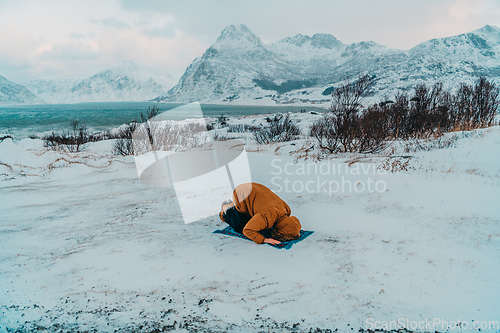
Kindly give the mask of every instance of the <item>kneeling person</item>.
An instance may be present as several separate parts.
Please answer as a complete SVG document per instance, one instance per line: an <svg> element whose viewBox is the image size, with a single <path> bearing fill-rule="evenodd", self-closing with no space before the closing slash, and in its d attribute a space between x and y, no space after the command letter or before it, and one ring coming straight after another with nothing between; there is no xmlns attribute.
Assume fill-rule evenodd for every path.
<svg viewBox="0 0 500 333"><path fill-rule="evenodd" d="M265 186L257 183L247 183L237 186L233 193L232 201L224 202L222 208L220 215L221 220L229 224L233 229L259 244L265 243L278 244L282 241L287 241L296 239L300 237L301 224L297 218L291 215L291 209L282 199ZM272 228L271 238L265 238L259 231Z"/></svg>

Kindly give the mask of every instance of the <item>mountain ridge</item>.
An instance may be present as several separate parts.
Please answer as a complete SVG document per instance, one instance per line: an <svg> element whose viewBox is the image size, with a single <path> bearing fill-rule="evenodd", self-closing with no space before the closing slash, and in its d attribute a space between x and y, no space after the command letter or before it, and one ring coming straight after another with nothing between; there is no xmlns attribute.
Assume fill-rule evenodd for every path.
<svg viewBox="0 0 500 333"><path fill-rule="evenodd" d="M26 88L36 95L50 103L58 104L63 103L98 102L147 101L167 91L176 84L172 78L156 76L149 73L141 69L135 62L129 61L125 61L88 77L73 78L65 79L36 79L27 82Z"/></svg>
<svg viewBox="0 0 500 333"><path fill-rule="evenodd" d="M43 104L44 101L31 92L25 87L11 81L0 75L0 105L5 105L28 104L26 105L35 104Z"/></svg>
<svg viewBox="0 0 500 333"><path fill-rule="evenodd" d="M371 100L382 99L402 91L408 91L420 83L432 84L439 81L452 88L456 87L461 82L470 82L482 74L500 85L500 27L486 25L476 30L449 37L430 39L407 50L391 49L372 41L344 44L332 34L316 33L311 36L299 34L266 44L244 24L226 26L212 45L200 56L194 59L176 84L172 78L156 76L144 71L135 62L125 61L88 77L64 79L38 79L29 81L24 87L0 77L0 104L26 104L129 101L186 102L223 103L229 102L252 103L257 100L264 103L327 103L329 93L335 86L364 74L369 74L376 77L376 83L371 92Z"/></svg>
<svg viewBox="0 0 500 333"><path fill-rule="evenodd" d="M190 102L197 101L211 103L234 101L244 102L259 99L281 103L302 102L325 102L325 90L363 74L371 74L377 78L372 94L372 98L380 98L384 95L393 95L398 91L406 91L420 83L432 84L438 80L455 87L461 81L468 82L480 75L486 75L500 82L500 29L494 26L488 25L474 31L454 36L428 40L408 50L391 49L371 41L344 44L331 34L298 35L284 38L273 43L265 44L243 24L227 26L213 45L209 47L205 53L190 64L177 85L166 94L155 99L155 101L182 102Z"/></svg>

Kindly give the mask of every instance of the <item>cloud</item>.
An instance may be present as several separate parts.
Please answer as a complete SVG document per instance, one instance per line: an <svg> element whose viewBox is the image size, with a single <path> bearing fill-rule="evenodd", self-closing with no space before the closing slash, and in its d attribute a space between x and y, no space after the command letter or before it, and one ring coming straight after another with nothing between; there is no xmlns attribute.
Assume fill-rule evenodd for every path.
<svg viewBox="0 0 500 333"><path fill-rule="evenodd" d="M86 37L85 35L78 33L71 33L68 35L72 38L77 39L82 39Z"/></svg>
<svg viewBox="0 0 500 333"><path fill-rule="evenodd" d="M473 15L477 8L477 4L478 0L475 0L473 4L471 1L466 1L460 0L453 4L449 10L449 15L453 18L459 20L467 19L470 15Z"/></svg>
<svg viewBox="0 0 500 333"><path fill-rule="evenodd" d="M167 23L161 27L144 28L141 32L144 34L151 37L160 37L171 38L175 36L175 31L176 31L175 27L171 24Z"/></svg>
<svg viewBox="0 0 500 333"><path fill-rule="evenodd" d="M108 66L105 62L104 55L99 51L94 42L88 42L87 39L74 39L69 42L60 42L44 47L40 47L33 58L33 68L22 73L18 73L19 78L18 81L23 82L30 79L37 78L65 78L84 77L94 74Z"/></svg>
<svg viewBox="0 0 500 333"><path fill-rule="evenodd" d="M244 2L225 0L204 1L200 0L171 1L167 0L116 0L112 1L92 0L75 0L71 1L53 0L0 0L0 22L13 24L0 26L0 75L9 71L19 78L30 78L54 76L70 77L90 75L124 60L133 60L146 69L164 76L170 73L176 77L180 76L188 65L217 39L223 29L228 25L244 23L267 44L283 38L300 34L330 33L346 44L369 40L393 48L407 49L429 39L450 36L478 29L486 24L500 26L500 2L496 0L377 0L308 0L256 0Z"/></svg>
<svg viewBox="0 0 500 333"><path fill-rule="evenodd" d="M173 38L156 37L147 35L133 29L125 31L107 30L102 32L97 42L99 52L103 55L103 59L112 64L122 61L131 60L139 64L141 67L154 73L164 73L163 76L169 73L174 76L179 77L185 69L194 59L205 51L206 46L199 43L195 38L184 35L178 31Z"/></svg>
<svg viewBox="0 0 500 333"><path fill-rule="evenodd" d="M158 0L139 1L133 0L119 0L120 4L123 8L127 10L138 11L150 12L165 13L169 12L173 6L173 2L170 1Z"/></svg>
<svg viewBox="0 0 500 333"><path fill-rule="evenodd" d="M40 53L38 58L43 61L51 60L60 61L80 61L95 60L100 58L101 54L92 49L91 45L85 44L64 43L54 44L49 50L44 51Z"/></svg>
<svg viewBox="0 0 500 333"><path fill-rule="evenodd" d="M445 37L466 33L480 28L487 24L494 25L500 25L500 18L497 13L500 12L500 3L495 1L483 0L459 0L453 1L450 0L441 2L439 6L436 4L438 15L436 15L421 29L421 33L427 36L435 35L425 39Z"/></svg>
<svg viewBox="0 0 500 333"><path fill-rule="evenodd" d="M17 24L9 24L8 25L0 26L0 61L1 67L8 67L19 70L33 67L30 55L34 53L38 46L38 43L34 40L29 32L21 29Z"/></svg>
<svg viewBox="0 0 500 333"><path fill-rule="evenodd" d="M188 0L176 2L172 1L149 1L119 0L121 7L131 12L152 14L157 13L169 14L175 17L175 28L195 36L205 43L213 43L223 28L231 24L245 24L266 43L272 42L301 33L311 35L319 32L332 34L344 43L351 43L371 40L391 48L408 49L429 39L454 35L474 30L486 24L500 24L500 2L496 0L377 0L310 0L306 2L302 0L255 0L248 2L222 0L212 1Z"/></svg>
<svg viewBox="0 0 500 333"><path fill-rule="evenodd" d="M115 19L117 18L109 17L111 18L100 19L102 20L92 19L87 20L91 23L102 25L103 27L108 28L118 29L118 30L130 28L130 26L128 23Z"/></svg>

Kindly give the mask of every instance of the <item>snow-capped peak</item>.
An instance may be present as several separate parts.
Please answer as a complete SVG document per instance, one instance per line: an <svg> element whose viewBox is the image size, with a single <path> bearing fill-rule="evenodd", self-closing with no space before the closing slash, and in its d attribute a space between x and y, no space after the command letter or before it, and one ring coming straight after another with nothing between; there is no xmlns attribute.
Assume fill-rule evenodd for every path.
<svg viewBox="0 0 500 333"><path fill-rule="evenodd" d="M253 34L249 28L244 24L241 24L237 25L231 25L224 28L219 37L218 40L230 39L234 39L249 38L251 39L258 38L255 34Z"/></svg>
<svg viewBox="0 0 500 333"><path fill-rule="evenodd" d="M286 43L293 44L297 46L303 46L303 45L311 40L311 37L310 37L306 35L298 34L292 37L287 37L276 42L277 43Z"/></svg>
<svg viewBox="0 0 500 333"><path fill-rule="evenodd" d="M10 81L4 77L0 75L0 105L8 104L36 104L43 103L43 100L39 98L32 93L25 87Z"/></svg>
<svg viewBox="0 0 500 333"><path fill-rule="evenodd" d="M487 41L494 42L500 42L500 28L493 26L489 25L485 25L485 26L472 32L472 33L480 35L485 38L489 40Z"/></svg>
<svg viewBox="0 0 500 333"><path fill-rule="evenodd" d="M115 79L127 77L129 78L146 79L152 76L147 72L138 66L135 62L131 61L125 61L113 66L112 66L105 70L91 77L98 77Z"/></svg>
<svg viewBox="0 0 500 333"><path fill-rule="evenodd" d="M493 26L487 26L472 32L450 37L428 40L409 50L390 49L371 41L345 45L330 34L316 34L311 37L300 34L269 44L264 44L244 25L226 27L217 42L208 49L205 54L188 68L176 87L158 99L179 102L201 101L206 102L261 100L268 99L286 103L298 101L302 102L311 101L322 103L328 100L328 92L336 85L346 79L354 78L362 74L369 73L378 79L373 89L373 99L377 98L383 94L394 95L400 90L409 91L419 83L432 84L440 80L447 86L456 87L459 82L468 82L480 75L486 75L498 81L497 73L500 56L500 29Z"/></svg>
<svg viewBox="0 0 500 333"><path fill-rule="evenodd" d="M51 103L105 102L112 101L140 101L149 100L168 91L175 83L174 79L163 76L157 76L149 73L141 68L134 61L125 61L87 78L39 80L33 80L27 83L26 87L32 92L38 96Z"/></svg>
<svg viewBox="0 0 500 333"><path fill-rule="evenodd" d="M120 63L119 63L116 65L109 67L109 70L116 71L130 72L137 71L141 70L139 66L133 61L124 61Z"/></svg>
<svg viewBox="0 0 500 333"><path fill-rule="evenodd" d="M245 44L255 46L262 46L262 43L259 37L252 33L248 27L243 24L238 25L230 25L224 29L214 45L219 47L222 46L240 47Z"/></svg>
<svg viewBox="0 0 500 333"><path fill-rule="evenodd" d="M320 48L326 48L331 49L336 48L342 45L342 43L332 35L330 34L320 33L316 33L318 34L314 34L311 38L311 44L313 47Z"/></svg>
<svg viewBox="0 0 500 333"><path fill-rule="evenodd" d="M298 34L293 37L289 37L279 40L274 44L292 44L299 47L306 47L323 48L332 49L337 48L343 45L342 43L331 34L317 33L311 37L307 35Z"/></svg>

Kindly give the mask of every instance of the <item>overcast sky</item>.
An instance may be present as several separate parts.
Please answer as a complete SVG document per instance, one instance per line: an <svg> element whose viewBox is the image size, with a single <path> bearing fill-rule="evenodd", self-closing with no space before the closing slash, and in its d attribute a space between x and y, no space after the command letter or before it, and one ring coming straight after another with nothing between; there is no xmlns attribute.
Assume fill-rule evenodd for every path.
<svg viewBox="0 0 500 333"><path fill-rule="evenodd" d="M125 60L136 61L142 68L160 75L172 75L177 80L194 58L202 54L216 39L223 28L229 25L244 23L265 43L271 43L282 38L300 34L329 33L344 43L350 43L371 40L391 48L408 49L428 39L450 36L472 31L488 24L500 27L500 0L490 0L299 0L206 1L136 0L0 0L0 75L19 84L34 78L64 78L91 75Z"/></svg>

